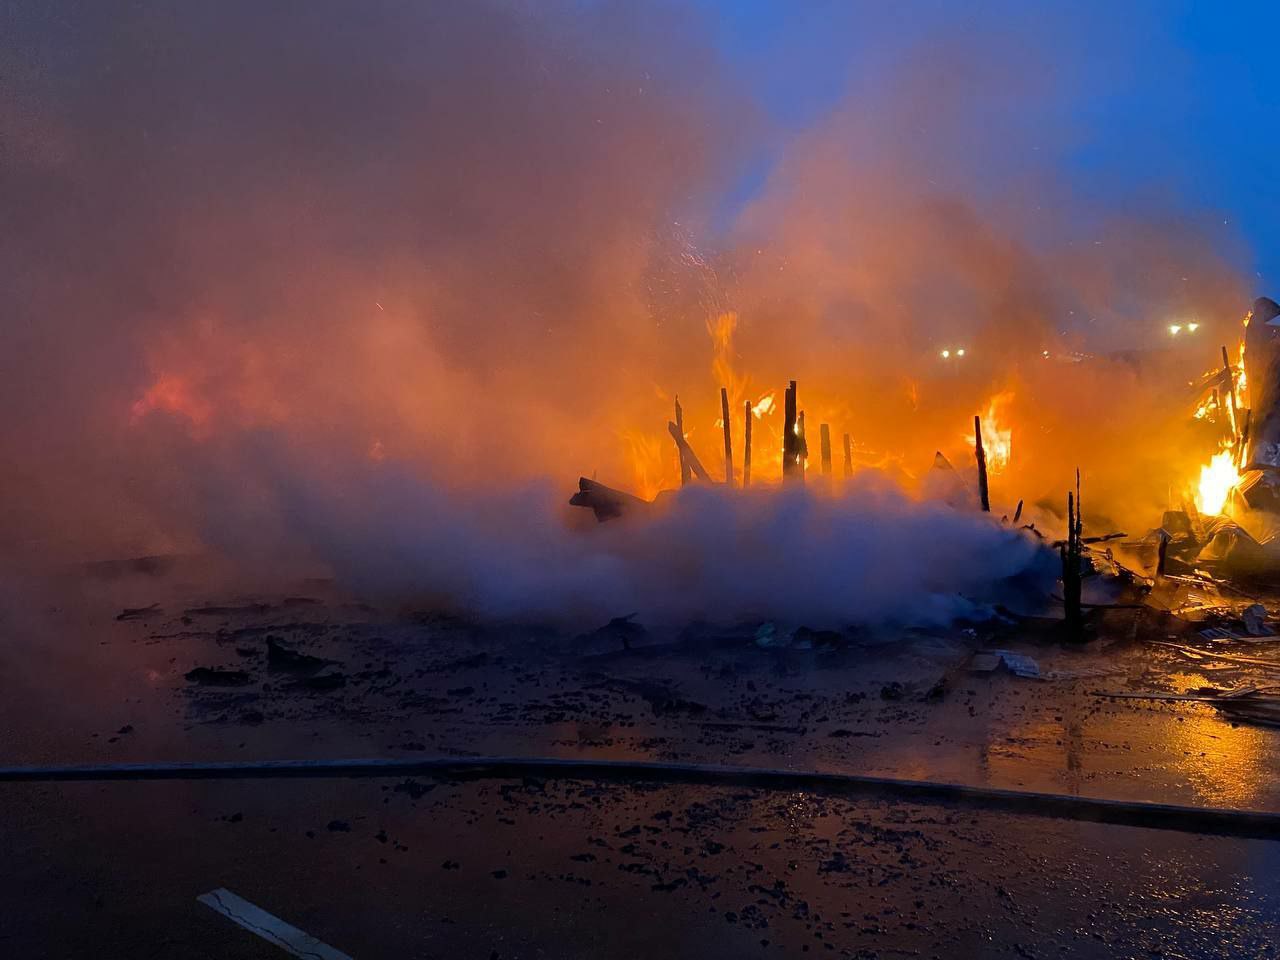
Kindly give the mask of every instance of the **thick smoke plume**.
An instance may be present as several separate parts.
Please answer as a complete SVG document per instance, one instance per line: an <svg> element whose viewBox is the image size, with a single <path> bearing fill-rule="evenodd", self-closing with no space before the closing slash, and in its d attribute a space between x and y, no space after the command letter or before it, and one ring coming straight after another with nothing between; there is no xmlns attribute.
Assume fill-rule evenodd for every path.
<svg viewBox="0 0 1280 960"><path fill-rule="evenodd" d="M7 8L1 45L0 272L9 301L0 332L4 520L10 565L178 551L217 551L251 571L323 568L364 589L451 602L501 616L652 611L723 618L807 611L828 620L934 620L961 612L958 597L1036 565L1034 550L980 518L913 499L936 448L966 466L965 431L994 395L1006 394L1015 454L992 488L1000 510L1064 490L1079 463L1099 515L1162 506L1194 466L1178 434L1182 385L1213 356L1113 360L1172 317L1194 316L1229 331L1250 297L1196 221L1079 204L1025 148L1018 112L1063 94L1024 83L1029 57L1014 38L978 30L922 38L799 132L779 128L717 54L712 23L689 7L663 4L142 3L120 10ZM576 530L560 508L580 473L648 495L679 481L666 423L679 393L691 442L716 465L720 385L731 389L738 451L743 402L757 403L757 480L776 474L783 383L799 378L808 422L851 433L863 478L833 499L691 494L650 524ZM1072 45L1061 34L1045 38L1041 64L1066 68ZM764 156L769 173L744 204L740 185ZM964 343L971 363L940 365L939 348Z"/></svg>

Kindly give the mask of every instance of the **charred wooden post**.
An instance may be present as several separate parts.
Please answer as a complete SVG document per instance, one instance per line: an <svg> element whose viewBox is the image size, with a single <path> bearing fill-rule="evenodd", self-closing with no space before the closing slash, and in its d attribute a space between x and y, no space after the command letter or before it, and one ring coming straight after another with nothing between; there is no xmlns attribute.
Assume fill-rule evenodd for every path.
<svg viewBox="0 0 1280 960"><path fill-rule="evenodd" d="M843 440L844 468L844 477L847 478L851 477L853 473L853 469L851 451L851 441L849 433L843 433Z"/></svg>
<svg viewBox="0 0 1280 960"><path fill-rule="evenodd" d="M1228 349L1224 344L1221 349L1224 377L1227 391L1229 418L1230 427L1233 441L1237 438L1239 429L1239 419L1235 401L1235 381L1234 370L1229 359Z"/></svg>
<svg viewBox="0 0 1280 960"><path fill-rule="evenodd" d="M1012 522L1015 525L1019 523L1024 507L1024 502L1021 498L1017 504Z"/></svg>
<svg viewBox="0 0 1280 960"><path fill-rule="evenodd" d="M1077 469L1077 486L1075 494L1069 491L1067 495L1068 517L1068 538L1059 548L1062 565L1062 573L1064 608L1064 622L1068 637L1080 640L1083 626L1081 598L1082 590L1081 563L1083 526L1080 511L1079 488L1079 473Z"/></svg>
<svg viewBox="0 0 1280 960"><path fill-rule="evenodd" d="M832 474L832 456L829 425L823 422L820 426L820 436L821 470L824 477L828 477L828 483Z"/></svg>
<svg viewBox="0 0 1280 960"><path fill-rule="evenodd" d="M806 463L809 453L805 423L805 412L801 409L797 415L797 475L802 484L806 479Z"/></svg>
<svg viewBox="0 0 1280 960"><path fill-rule="evenodd" d="M1246 452L1248 448L1249 437L1252 423L1252 409L1246 409L1244 413L1243 421L1233 454L1234 462L1238 465L1242 463Z"/></svg>
<svg viewBox="0 0 1280 960"><path fill-rule="evenodd" d="M748 400L744 402L744 450L743 473L743 488L748 487L750 482L751 466L752 428L753 413L751 402Z"/></svg>
<svg viewBox="0 0 1280 960"><path fill-rule="evenodd" d="M711 478L690 446L675 422L668 422L668 430L680 449L682 457L696 478L703 481L712 482Z"/></svg>
<svg viewBox="0 0 1280 960"><path fill-rule="evenodd" d="M677 446L680 460L681 486L688 485L691 477L691 473L689 465L684 455L684 448L682 444L678 442ZM684 438L683 413L677 394L675 401L675 424L679 432L680 437Z"/></svg>
<svg viewBox="0 0 1280 960"><path fill-rule="evenodd" d="M981 430L981 418L976 414L974 418L975 434L975 454L977 462L978 476L978 485L981 508L983 512L990 512L990 505L986 459Z"/></svg>
<svg viewBox="0 0 1280 960"><path fill-rule="evenodd" d="M721 387L720 393L721 401L724 444L725 472L725 483L732 487L733 481L732 446L731 441L731 425L727 392L726 387Z"/></svg>
<svg viewBox="0 0 1280 960"><path fill-rule="evenodd" d="M797 381L791 380L784 394L783 472L784 482L797 479L799 460L798 428L797 421Z"/></svg>

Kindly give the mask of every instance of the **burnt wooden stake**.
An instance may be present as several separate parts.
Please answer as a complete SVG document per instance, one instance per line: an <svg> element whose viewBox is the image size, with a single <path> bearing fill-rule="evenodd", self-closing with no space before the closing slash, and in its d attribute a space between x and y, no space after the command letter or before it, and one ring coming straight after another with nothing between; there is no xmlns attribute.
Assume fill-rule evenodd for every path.
<svg viewBox="0 0 1280 960"><path fill-rule="evenodd" d="M784 396L783 472L783 482L796 480L798 463L797 388L796 381L792 380L786 390Z"/></svg>
<svg viewBox="0 0 1280 960"><path fill-rule="evenodd" d="M981 430L980 416L975 415L974 419L975 433L975 453L977 462L979 495L981 508L984 512L990 512L990 505L986 459Z"/></svg>
<svg viewBox="0 0 1280 960"><path fill-rule="evenodd" d="M744 435L743 488L749 487L751 468L752 425L753 415L751 402L748 400L744 402L744 416L745 420Z"/></svg>
<svg viewBox="0 0 1280 960"><path fill-rule="evenodd" d="M806 475L806 463L809 453L805 423L805 412L801 409L797 415L797 475L801 483L805 483Z"/></svg>
<svg viewBox="0 0 1280 960"><path fill-rule="evenodd" d="M844 475L846 478L851 477L853 473L853 469L851 451L851 441L849 433L843 433L843 440L844 468Z"/></svg>
<svg viewBox="0 0 1280 960"><path fill-rule="evenodd" d="M683 458L695 477L705 482L712 482L709 475L675 423L669 421L668 426L669 432L679 447Z"/></svg>
<svg viewBox="0 0 1280 960"><path fill-rule="evenodd" d="M691 478L691 472L690 467L684 455L684 448L682 444L677 443L677 447L680 461L681 483L682 486L687 485ZM675 401L675 423L682 439L684 435L683 424L683 413L677 395Z"/></svg>
<svg viewBox="0 0 1280 960"><path fill-rule="evenodd" d="M1012 523L1016 525L1020 520L1024 506L1024 501L1020 499L1018 502L1013 519Z"/></svg>
<svg viewBox="0 0 1280 960"><path fill-rule="evenodd" d="M1079 483L1079 471L1077 470L1076 491L1067 493L1068 519L1068 538L1059 548L1062 562L1062 572L1065 626L1069 638L1075 640L1081 639L1083 621L1081 599L1082 580L1080 570L1082 551L1082 534L1083 526L1080 512Z"/></svg>
<svg viewBox="0 0 1280 960"><path fill-rule="evenodd" d="M731 422L729 412L729 406L726 388L722 387L720 391L721 398L725 464L725 483L731 487L733 483L733 470L731 436Z"/></svg>
<svg viewBox="0 0 1280 960"><path fill-rule="evenodd" d="M829 425L823 422L820 426L821 469L824 476L830 478L832 471L832 456Z"/></svg>

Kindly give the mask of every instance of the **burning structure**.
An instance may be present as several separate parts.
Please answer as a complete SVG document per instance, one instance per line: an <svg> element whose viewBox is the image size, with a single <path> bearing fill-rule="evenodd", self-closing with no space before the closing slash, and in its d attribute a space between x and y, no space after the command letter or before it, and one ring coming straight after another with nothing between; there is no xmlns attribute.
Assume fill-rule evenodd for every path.
<svg viewBox="0 0 1280 960"><path fill-rule="evenodd" d="M759 577L717 573L726 555L713 544L739 532L737 561L760 571L783 561L831 595L831 620L909 616L921 597L972 593L962 560L1028 523L1056 538L1076 465L1084 467L1088 527L1109 533L1181 503L1168 488L1193 454L1168 386L1191 378L1190 355L1114 361L1165 317L1203 316L1203 337L1243 299L1241 280L1215 237L1140 210L1111 211L1036 183L1035 224L1021 202L991 198L994 157L956 149L987 84L1018 90L1021 71L981 39L903 59L876 88L838 101L794 136L782 137L712 54L713 33L692 11L599 8L523 15L486 3L428 16L383 4L355 23L277 14L245 30L247 14L145 4L73 32L33 14L9 33L16 108L3 116L12 229L3 268L13 298L3 391L9 567L123 556L210 552L225 557L247 587L287 571L507 617L574 611L613 616L647 602L694 616L791 612L790 589L759 603ZM701 472L750 491L743 501L660 524L628 544L611 523L585 533L563 521L563 479L585 475L648 502ZM941 515L929 486L970 505L980 502L971 424L979 416L992 518ZM920 72L921 63L984 63L973 89ZM882 562L850 561L827 535L837 527ZM39 55L51 30L70 67L65 81ZM948 563L927 571L918 561L947 529ZM805 476L811 508L770 488ZM757 156L769 161L749 197L734 193ZM729 500L703 479L680 499ZM1015 560L974 570L1002 580L1030 555ZM317 64L342 64L303 87L281 79L313 75ZM1025 500L1018 527L987 529ZM893 584L849 588L875 571ZM679 578L655 570L679 560Z"/></svg>
<svg viewBox="0 0 1280 960"><path fill-rule="evenodd" d="M1267 541L1280 505L1280 337L1277 333L1280 305L1260 297L1244 320L1245 334L1235 350L1222 347L1222 366L1202 376L1194 419L1210 452L1196 475L1180 483L1176 456L1168 458L1170 500L1160 526L1138 542L1118 543L1128 535L1118 531L1085 538L1079 469L1066 500L1066 538L1053 544L1060 550L1062 595L1069 635L1078 635L1081 624L1083 578L1100 574L1120 577L1143 595L1167 575L1190 575L1206 587L1218 577L1272 577L1280 567L1280 560L1248 528L1261 529ZM693 448L679 400L675 401L675 418L668 422L681 488L695 481L733 488L738 475L744 490L752 485L752 463L764 461L775 466L775 475L755 478L756 485L804 486L813 461L815 494L830 497L836 491L829 423L819 424L819 455L813 458L795 379L784 389L781 436L774 449L761 452L753 444L753 423L761 410L773 410L772 393L742 403L742 471L735 473L728 387L721 387L721 415L715 426L723 435L724 481L716 481ZM1006 390L991 399L984 414L973 416L973 479L967 484L941 451L935 452L930 487L922 487L921 495L939 497L956 509L991 513L990 475L1002 473L1012 461L1013 433L1005 410L1013 395ZM569 504L591 509L600 522L635 513L646 517L670 490L661 491L653 503L583 476ZM841 484L855 474L850 433L842 432L844 459ZM1044 539L1035 522L1020 525L1026 501L1020 498L1012 512L1012 526ZM1037 501L1039 518L1054 523L1050 497ZM717 363L717 373L732 372L722 358ZM1169 333L1176 336L1183 328L1174 324ZM954 354L944 349L944 361ZM1000 521L1010 523L1009 512Z"/></svg>

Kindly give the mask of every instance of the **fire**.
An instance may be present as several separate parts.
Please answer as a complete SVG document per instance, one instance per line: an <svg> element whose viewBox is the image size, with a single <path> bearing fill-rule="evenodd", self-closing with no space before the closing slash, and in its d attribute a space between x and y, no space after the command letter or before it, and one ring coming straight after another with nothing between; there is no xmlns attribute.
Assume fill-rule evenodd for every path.
<svg viewBox="0 0 1280 960"><path fill-rule="evenodd" d="M1208 419L1212 421L1216 420L1218 415L1219 407L1218 399L1216 394L1212 394L1201 403L1194 412L1193 417L1198 420Z"/></svg>
<svg viewBox="0 0 1280 960"><path fill-rule="evenodd" d="M1202 466L1196 495L1196 505L1201 514L1214 516L1223 513L1230 493L1242 479L1231 449L1225 449L1212 457L1207 465Z"/></svg>
<svg viewBox="0 0 1280 960"><path fill-rule="evenodd" d="M1205 375L1201 384L1216 384L1192 414L1195 419L1222 423L1230 436L1222 441L1218 451L1201 468L1195 491L1196 508L1203 514L1220 515L1227 509L1231 493L1242 480L1241 468L1247 455L1246 427L1240 422L1248 408L1248 395L1244 364L1245 344L1241 339L1236 361ZM1227 350L1223 348L1223 358L1227 360Z"/></svg>
<svg viewBox="0 0 1280 960"><path fill-rule="evenodd" d="M713 358L712 369L714 382L726 387L730 400L736 409L740 404L741 398L745 392L745 378L735 369L733 340L739 319L738 314L733 311L725 311L707 318L706 325L713 347Z"/></svg>
<svg viewBox="0 0 1280 960"><path fill-rule="evenodd" d="M993 397L989 402L986 412L981 417L981 427L988 472L992 474L1000 473L1010 465L1012 449L1012 428L1007 421L1007 408L1014 398L1014 393L1005 390ZM973 438L966 433L965 437L969 443L973 443Z"/></svg>
<svg viewBox="0 0 1280 960"><path fill-rule="evenodd" d="M671 485L673 475L678 482L679 472L673 468L674 453L663 438L636 431L626 431L621 436L627 446L633 473L632 484L635 493L645 499L651 499L663 489Z"/></svg>

